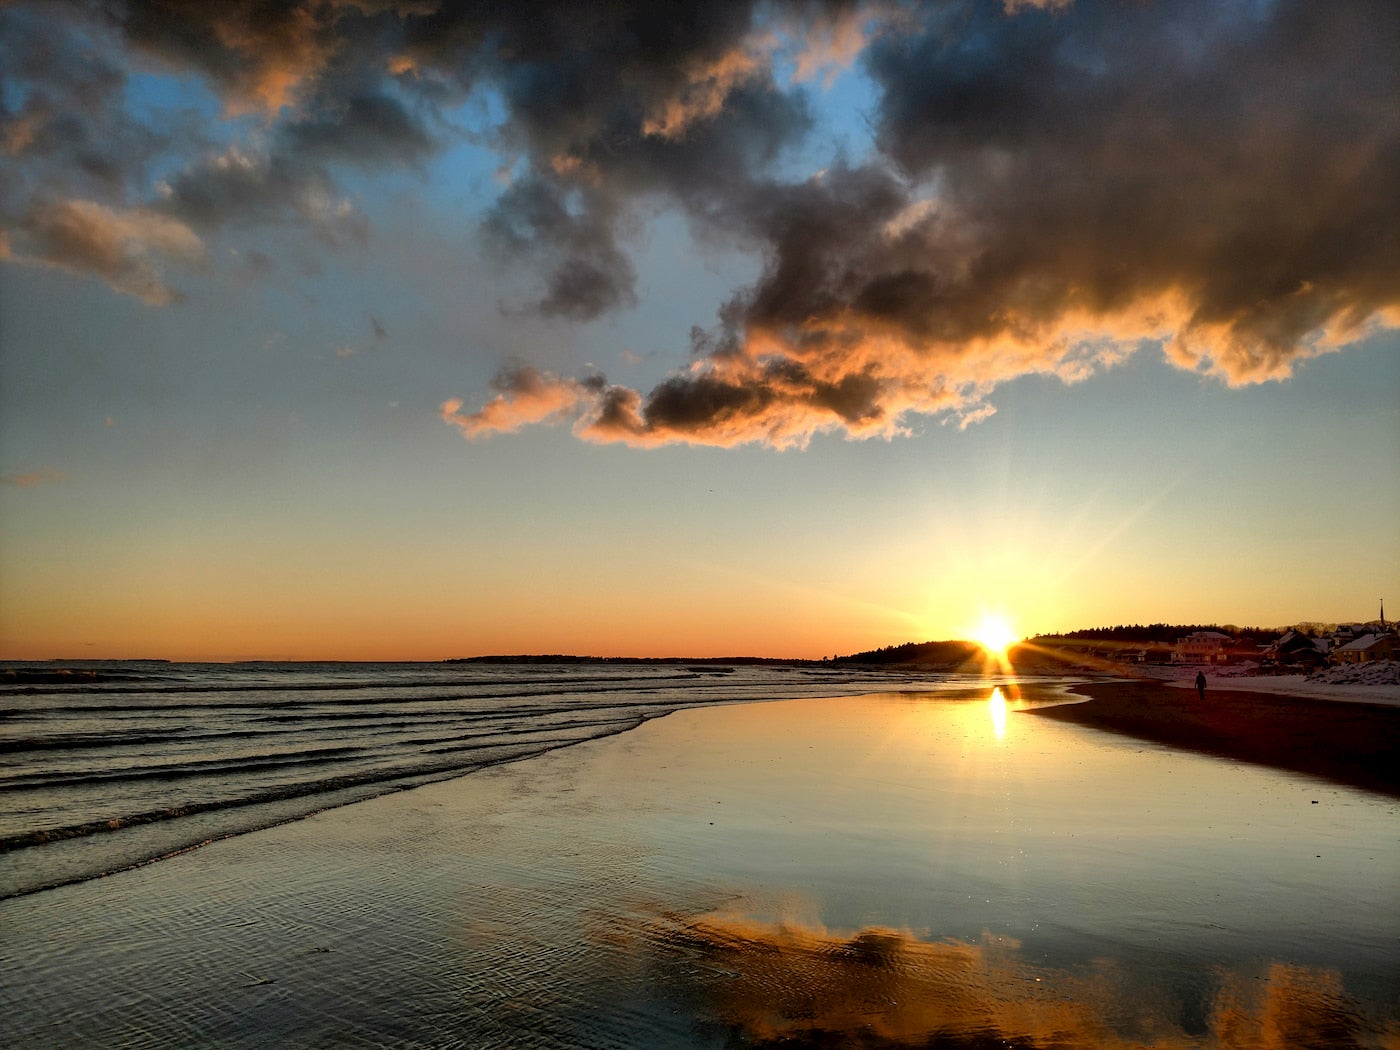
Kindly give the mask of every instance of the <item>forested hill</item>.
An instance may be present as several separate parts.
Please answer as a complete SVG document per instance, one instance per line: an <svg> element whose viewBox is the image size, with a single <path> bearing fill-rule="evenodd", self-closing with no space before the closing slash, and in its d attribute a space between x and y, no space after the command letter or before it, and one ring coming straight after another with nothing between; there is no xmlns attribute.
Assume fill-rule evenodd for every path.
<svg viewBox="0 0 1400 1050"><path fill-rule="evenodd" d="M1279 630L1230 625L1204 624L1187 625L1183 624L1152 623L1147 625L1135 624L1080 629L1068 632L1035 636L1034 641L1048 642L1059 641L1100 641L1134 643L1173 643L1193 632L1212 631L1228 635L1237 640L1246 640L1259 644L1266 644L1278 636Z"/></svg>
<svg viewBox="0 0 1400 1050"><path fill-rule="evenodd" d="M1237 641L1254 645L1266 645L1277 637L1279 630L1214 624L1180 624L1154 623L1078 629L1068 632L1035 636L1022 645L1037 649L1041 657L1051 657L1059 650L1055 647L1073 643L1099 643L1109 645L1171 645L1192 632L1213 631L1228 635ZM982 648L972 641L930 641L905 643L839 657L836 662L872 665L911 665L956 667L982 657Z"/></svg>
<svg viewBox="0 0 1400 1050"><path fill-rule="evenodd" d="M839 658L838 662L865 664L888 664L957 665L980 656L982 649L976 643L967 641L933 641L920 643L912 642L854 654Z"/></svg>

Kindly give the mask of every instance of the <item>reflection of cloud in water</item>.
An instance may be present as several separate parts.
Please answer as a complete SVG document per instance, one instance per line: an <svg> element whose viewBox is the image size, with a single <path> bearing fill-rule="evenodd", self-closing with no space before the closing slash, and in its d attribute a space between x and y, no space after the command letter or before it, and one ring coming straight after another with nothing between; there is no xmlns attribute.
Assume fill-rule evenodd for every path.
<svg viewBox="0 0 1400 1050"><path fill-rule="evenodd" d="M993 1047L1068 1050L1135 1047L1168 1050L1191 1047L1248 1050L1400 1047L1400 1030L1393 1019L1385 1033L1366 1023L1334 973L1276 964L1262 977L1225 973L1208 1012L1209 1031L1187 1032L1174 1017L1182 1008L1169 997L1135 991L1131 979L1115 965L1099 963L1086 978L1026 964L1015 940L987 936L978 944L950 941L930 942L904 932L872 927L849 937L801 926L759 924L744 919L709 917L688 920L671 916L652 931L670 962L683 961L677 968L680 986L707 1003L708 1009L746 1045L798 1047L937 1047L953 1050Z"/></svg>
<svg viewBox="0 0 1400 1050"><path fill-rule="evenodd" d="M1291 965L1273 964L1263 980L1249 980L1237 974L1228 975L1217 998L1213 1025L1222 1045L1233 1050L1286 1050L1309 1047L1329 1048L1400 1047L1400 1024L1392 1019L1385 1039L1371 1039L1356 1002L1345 994L1339 974Z"/></svg>

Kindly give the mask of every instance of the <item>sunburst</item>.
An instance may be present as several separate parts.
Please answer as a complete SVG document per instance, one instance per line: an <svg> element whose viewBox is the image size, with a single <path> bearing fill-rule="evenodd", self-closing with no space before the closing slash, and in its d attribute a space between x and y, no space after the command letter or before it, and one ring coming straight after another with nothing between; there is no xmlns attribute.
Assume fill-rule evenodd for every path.
<svg viewBox="0 0 1400 1050"><path fill-rule="evenodd" d="M1009 647L1018 640L1008 620L1004 616L993 613L984 613L980 625L973 633L973 638L991 657L1004 662Z"/></svg>

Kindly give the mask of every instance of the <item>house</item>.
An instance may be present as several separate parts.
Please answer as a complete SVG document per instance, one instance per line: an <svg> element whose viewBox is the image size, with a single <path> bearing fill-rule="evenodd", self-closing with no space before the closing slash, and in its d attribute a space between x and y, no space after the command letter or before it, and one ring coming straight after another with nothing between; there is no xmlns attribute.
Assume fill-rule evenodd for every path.
<svg viewBox="0 0 1400 1050"><path fill-rule="evenodd" d="M1346 644L1338 646L1332 653L1333 660L1340 663L1360 663L1375 660L1389 660L1400 659L1400 647L1394 634L1377 632L1365 634Z"/></svg>
<svg viewBox="0 0 1400 1050"><path fill-rule="evenodd" d="M1227 649L1226 656L1227 662L1234 663L1258 662L1264 659L1267 647L1253 642L1246 638L1239 640Z"/></svg>
<svg viewBox="0 0 1400 1050"><path fill-rule="evenodd" d="M1289 630L1265 650L1265 659L1281 667L1296 667L1308 669L1314 669L1320 666L1325 660L1326 653L1317 641L1296 630Z"/></svg>
<svg viewBox="0 0 1400 1050"><path fill-rule="evenodd" d="M1178 640L1174 655L1174 662L1191 664L1204 663L1224 663L1227 658L1227 647L1232 644L1233 639L1229 635L1215 631L1196 631Z"/></svg>
<svg viewBox="0 0 1400 1050"><path fill-rule="evenodd" d="M1334 648L1338 648L1352 642L1365 635L1377 633L1376 629L1366 624L1356 623L1340 624L1332 633L1331 639Z"/></svg>

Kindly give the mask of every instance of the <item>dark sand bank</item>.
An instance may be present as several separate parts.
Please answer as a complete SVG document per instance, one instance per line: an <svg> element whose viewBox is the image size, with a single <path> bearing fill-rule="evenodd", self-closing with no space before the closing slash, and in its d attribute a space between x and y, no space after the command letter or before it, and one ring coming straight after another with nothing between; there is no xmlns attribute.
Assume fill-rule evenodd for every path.
<svg viewBox="0 0 1400 1050"><path fill-rule="evenodd" d="M1033 709L1035 714L1169 746L1321 777L1349 786L1400 797L1400 708L1365 703L1342 703L1210 687L1203 703L1192 690L1168 688L1157 682L1112 682L1078 684L1073 690L1091 698L1085 703Z"/></svg>

